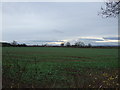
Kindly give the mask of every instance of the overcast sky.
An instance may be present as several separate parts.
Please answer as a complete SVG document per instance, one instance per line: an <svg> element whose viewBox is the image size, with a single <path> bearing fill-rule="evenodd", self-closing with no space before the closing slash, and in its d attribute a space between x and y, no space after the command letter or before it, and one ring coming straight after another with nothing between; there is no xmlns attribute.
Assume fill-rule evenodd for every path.
<svg viewBox="0 0 120 90"><path fill-rule="evenodd" d="M99 44L117 44L118 27L118 22L117 18L110 18L106 19L101 17L102 16L98 16L98 12L100 12L100 10L101 6L105 7L103 2L96 2L98 3L92 2L75 2L77 3L71 2L56 2L58 3L52 2L30 2L23 3L21 2L14 2L8 3L8 2L2 4L3 28L3 41L7 41L11 42L11 41L15 40L19 42L31 43L35 43L39 44L42 41L49 41L52 45L53 41L69 41L72 43L76 41L76 40L80 40L88 43ZM61 42L56 42L57 45Z"/></svg>

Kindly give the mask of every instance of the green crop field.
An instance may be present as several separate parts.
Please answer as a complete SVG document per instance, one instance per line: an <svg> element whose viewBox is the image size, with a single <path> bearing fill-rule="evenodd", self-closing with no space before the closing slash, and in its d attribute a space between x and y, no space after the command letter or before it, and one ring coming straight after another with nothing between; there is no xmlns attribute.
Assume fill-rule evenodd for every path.
<svg viewBox="0 0 120 90"><path fill-rule="evenodd" d="M75 48L55 47L3 47L2 58L3 78L2 77L3 83L3 88L104 88L102 87L111 88L119 88L120 86L118 82L118 69L119 71L118 62L118 49L116 48Z"/></svg>

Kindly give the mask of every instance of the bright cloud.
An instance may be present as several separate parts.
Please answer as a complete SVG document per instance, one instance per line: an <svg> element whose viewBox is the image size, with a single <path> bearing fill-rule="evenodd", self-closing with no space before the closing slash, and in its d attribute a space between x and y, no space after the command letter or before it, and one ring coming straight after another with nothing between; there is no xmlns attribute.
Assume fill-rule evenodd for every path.
<svg viewBox="0 0 120 90"><path fill-rule="evenodd" d="M94 41L98 43L110 42L120 42L120 40L106 40L104 41Z"/></svg>

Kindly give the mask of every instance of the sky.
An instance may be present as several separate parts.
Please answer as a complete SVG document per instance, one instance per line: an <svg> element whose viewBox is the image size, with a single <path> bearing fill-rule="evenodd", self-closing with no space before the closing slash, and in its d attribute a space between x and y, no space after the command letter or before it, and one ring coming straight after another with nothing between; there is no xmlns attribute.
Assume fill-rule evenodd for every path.
<svg viewBox="0 0 120 90"><path fill-rule="evenodd" d="M104 2L5 2L3 3L2 4L2 30L3 28L2 35L2 41L13 42L11 41L15 40L20 43L33 44L46 44L44 43L55 45L59 44L63 42L69 42L73 44L77 41L81 41L85 43L86 44L90 43L93 45L117 45L118 43L118 19L116 18L103 18L97 14L101 11L100 10L101 6L105 7Z"/></svg>

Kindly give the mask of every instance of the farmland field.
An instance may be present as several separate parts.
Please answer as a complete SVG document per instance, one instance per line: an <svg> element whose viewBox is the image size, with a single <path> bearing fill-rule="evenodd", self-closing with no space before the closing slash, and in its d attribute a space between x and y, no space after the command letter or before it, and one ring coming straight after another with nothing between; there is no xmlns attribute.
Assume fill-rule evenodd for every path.
<svg viewBox="0 0 120 90"><path fill-rule="evenodd" d="M3 77L2 75L3 88L90 88L100 88L104 87L109 88L119 88L120 86L118 82L118 72L119 68L118 65L118 49L116 48L74 48L54 47L3 47L2 54L3 58L2 61Z"/></svg>

